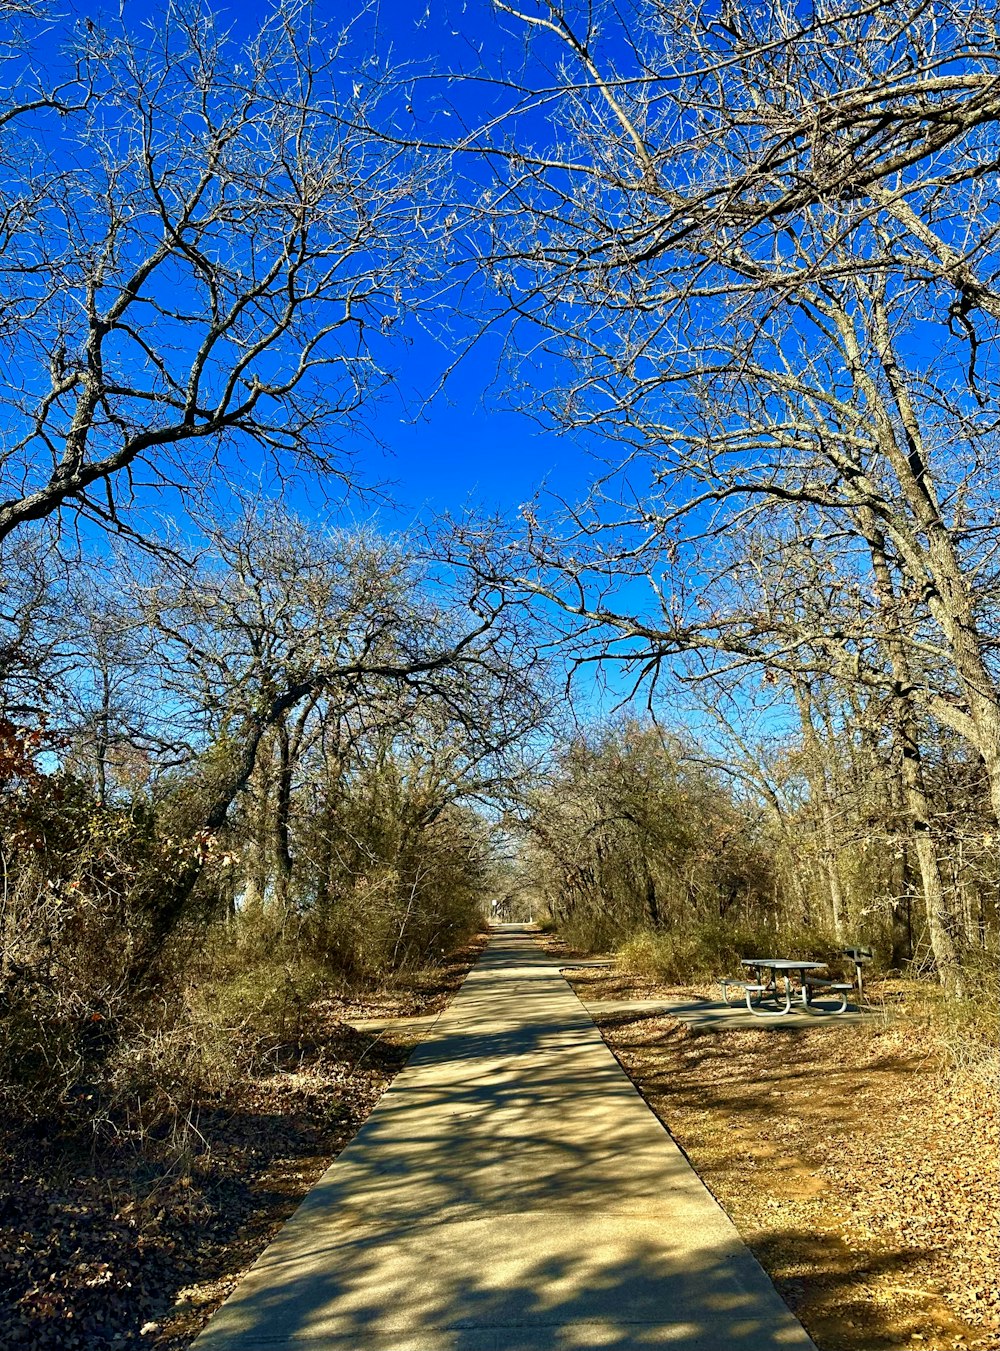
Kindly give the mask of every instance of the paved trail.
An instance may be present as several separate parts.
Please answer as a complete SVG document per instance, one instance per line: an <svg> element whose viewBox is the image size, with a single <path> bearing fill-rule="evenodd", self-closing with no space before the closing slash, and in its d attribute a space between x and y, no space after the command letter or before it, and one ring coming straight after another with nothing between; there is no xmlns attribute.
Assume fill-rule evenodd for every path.
<svg viewBox="0 0 1000 1351"><path fill-rule="evenodd" d="M739 1236L607 1050L593 1022L529 929L505 925L353 1142L339 1157L198 1340L195 1351L240 1351L285 1347L330 1351L786 1351L816 1351Z"/></svg>

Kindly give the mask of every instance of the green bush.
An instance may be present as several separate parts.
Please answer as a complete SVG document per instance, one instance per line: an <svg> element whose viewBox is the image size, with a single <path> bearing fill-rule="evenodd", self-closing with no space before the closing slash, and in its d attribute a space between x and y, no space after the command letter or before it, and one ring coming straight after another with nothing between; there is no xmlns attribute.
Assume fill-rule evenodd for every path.
<svg viewBox="0 0 1000 1351"><path fill-rule="evenodd" d="M186 954L177 964L184 973L184 1017L178 1021L210 1049L218 1041L233 1048L225 1053L238 1069L253 1070L285 1047L294 1046L302 1037L307 1008L329 984L321 964L303 950L299 938L278 915L264 911L216 923L193 954Z"/></svg>
<svg viewBox="0 0 1000 1351"><path fill-rule="evenodd" d="M574 911L565 921L553 920L548 927L555 932L574 949L584 952L607 952L614 949L621 939L621 927L614 917L596 910Z"/></svg>
<svg viewBox="0 0 1000 1351"><path fill-rule="evenodd" d="M397 965L392 958L399 945L401 926L405 940L405 911L400 911L398 873L385 867L376 873L374 867L369 875L360 877L337 897L335 902L307 916L304 928L304 940L308 949L327 972L351 984L371 985L387 978Z"/></svg>

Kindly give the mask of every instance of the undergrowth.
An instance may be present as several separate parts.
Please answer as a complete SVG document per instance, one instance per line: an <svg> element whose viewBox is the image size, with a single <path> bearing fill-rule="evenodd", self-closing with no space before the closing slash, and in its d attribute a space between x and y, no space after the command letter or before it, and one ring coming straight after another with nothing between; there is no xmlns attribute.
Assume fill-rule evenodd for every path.
<svg viewBox="0 0 1000 1351"><path fill-rule="evenodd" d="M821 931L718 919L705 921L682 929L662 930L640 930L630 935L614 949L620 968L627 974L659 982L677 984L711 981L740 972L740 959L748 956L791 955L836 964L841 951L833 938Z"/></svg>
<svg viewBox="0 0 1000 1351"><path fill-rule="evenodd" d="M361 998L413 978L413 970L345 971L324 961L293 935L259 915L217 924L206 933L180 933L157 967L156 984L146 992L119 993L110 983L101 991L96 971L83 992L70 994L55 982L7 983L0 1001L0 1109L8 1118L37 1123L38 1128L90 1135L95 1141L184 1136L204 1105L224 1102L250 1080L278 1069L294 1068L314 1051L318 1009L329 998Z"/></svg>

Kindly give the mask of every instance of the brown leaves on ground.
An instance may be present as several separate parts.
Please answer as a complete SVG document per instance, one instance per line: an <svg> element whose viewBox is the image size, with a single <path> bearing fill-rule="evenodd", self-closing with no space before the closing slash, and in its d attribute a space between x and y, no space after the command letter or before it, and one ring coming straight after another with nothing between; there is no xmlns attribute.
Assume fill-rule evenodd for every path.
<svg viewBox="0 0 1000 1351"><path fill-rule="evenodd" d="M399 1034L374 1036L349 1027L350 1018L436 1012L456 989L483 946L478 941L443 965L402 986L364 999L327 998L310 1009L309 1042L290 1063L236 1085L187 1120L163 1119L153 1132L119 1126L117 1136L92 1132L83 1102L72 1117L26 1126L7 1121L0 1136L0 1346L34 1351L95 1351L135 1345L170 1351L185 1348L339 1151L351 1140L412 1049Z"/></svg>
<svg viewBox="0 0 1000 1351"><path fill-rule="evenodd" d="M950 1351L957 1347L988 1351L1000 1349L1000 1225L1000 1143L996 1057L960 1070L945 1066L924 1029L904 1017L855 1027L831 1021L814 1029L780 1028L695 1034L674 1019L623 1014L604 1019L601 1030L617 1057L733 1220L822 1351ZM585 997L641 997L638 989L587 972ZM680 993L643 987L641 995Z"/></svg>

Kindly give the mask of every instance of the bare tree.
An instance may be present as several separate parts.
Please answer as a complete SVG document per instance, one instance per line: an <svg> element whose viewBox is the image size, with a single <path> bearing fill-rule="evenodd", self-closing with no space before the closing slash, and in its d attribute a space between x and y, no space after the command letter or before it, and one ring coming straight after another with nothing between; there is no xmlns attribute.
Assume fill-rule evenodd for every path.
<svg viewBox="0 0 1000 1351"><path fill-rule="evenodd" d="M743 920L767 915L774 897L759 813L751 804L745 812L706 769L700 749L633 721L593 729L558 747L544 776L524 801L520 819L527 859L551 913L578 938L597 945L617 944L635 928L666 931L685 929L726 915Z"/></svg>
<svg viewBox="0 0 1000 1351"><path fill-rule="evenodd" d="M26 727L34 727L46 713L65 667L64 637L68 606L58 584L60 569L49 540L42 538L31 542L14 556L11 550L0 551L0 696L5 719Z"/></svg>
<svg viewBox="0 0 1000 1351"><path fill-rule="evenodd" d="M836 213L844 238L885 210L896 223L894 258L946 287L945 306L999 313L987 257L996 243L988 180L999 165L992 130L1000 115L995 11L978 0L893 0L887 4L817 5L807 13L787 1L750 10L698 2L672 8L646 0L620 5L498 2L497 9L533 40L532 60L510 103L510 116L543 102L562 132L558 149L525 141L518 125L505 142L478 141L494 159L509 158L514 174L508 189L529 209L546 208L547 232L536 240L536 254L571 290L585 281L610 304L625 303L634 274L659 259L696 265L663 278L658 298L666 311L680 298L752 294L762 278L792 292L803 276L842 275L843 261L802 256L796 242L801 219L817 207ZM586 233L591 247L580 250L580 233Z"/></svg>
<svg viewBox="0 0 1000 1351"><path fill-rule="evenodd" d="M85 95L70 101L57 93L21 102L22 116L3 130L0 195L6 204L0 254L11 297L0 333L5 363L0 536L66 508L116 526L120 509L147 488L196 486L224 456L264 454L282 474L303 466L344 479L352 470L337 438L382 378L377 347L396 317L428 236L412 230L413 206L434 165L391 147L366 130L382 93L377 78L341 76L343 36L324 27L306 3L279 6L248 43L218 29L210 12L196 3L167 10L147 26L132 29L127 13L104 29L89 19L65 37L70 54L50 64L75 70ZM25 79L26 61L44 72L44 52L30 47L8 69L8 99Z"/></svg>
<svg viewBox="0 0 1000 1351"><path fill-rule="evenodd" d="M153 771L175 758L178 747L159 706L159 691L148 679L150 639L137 599L118 585L110 569L96 566L71 576L64 597L66 612L63 624L64 675L60 685L59 727L67 745L61 757L63 767L92 785L97 806L102 811L116 800L133 798L143 792Z"/></svg>

